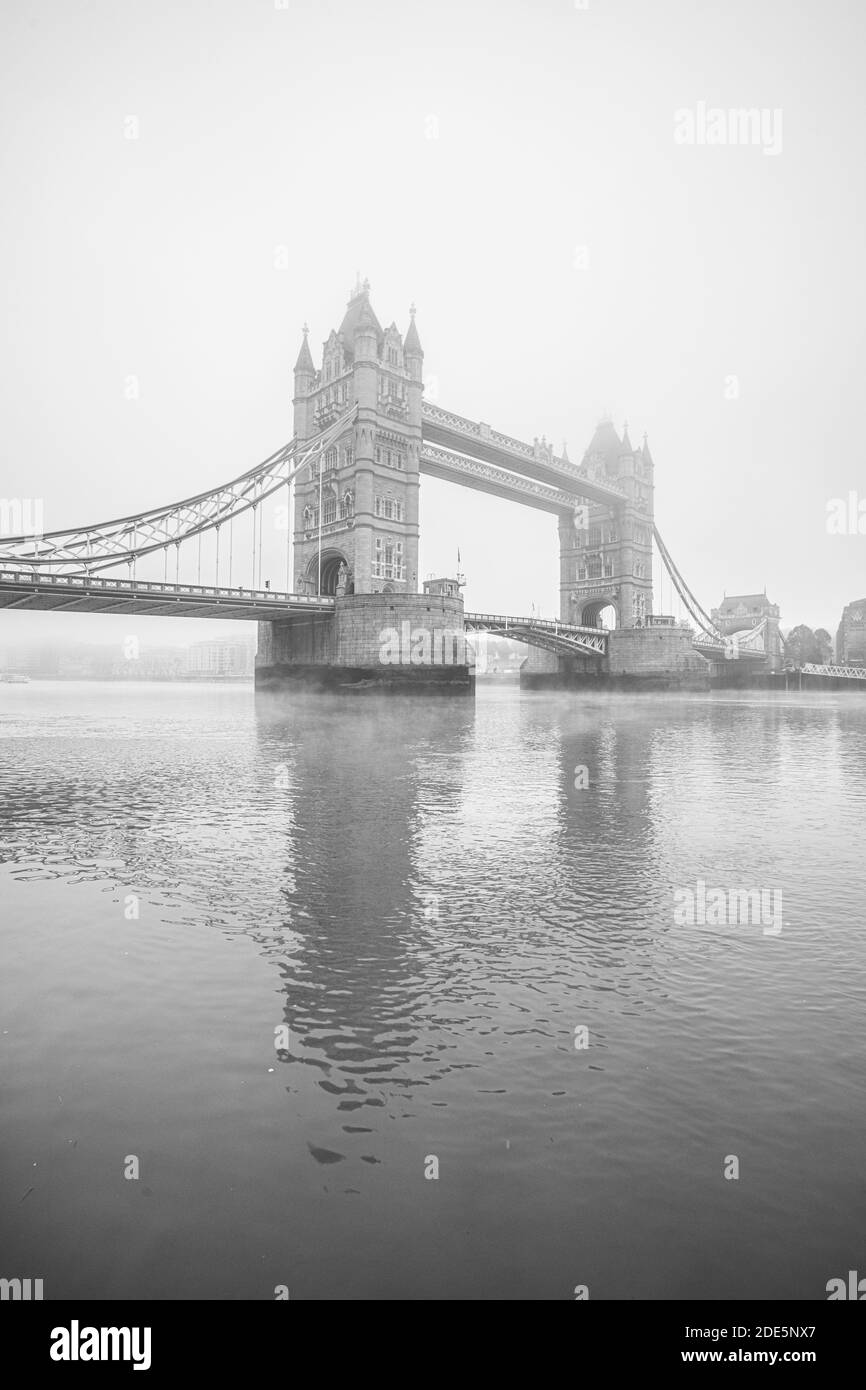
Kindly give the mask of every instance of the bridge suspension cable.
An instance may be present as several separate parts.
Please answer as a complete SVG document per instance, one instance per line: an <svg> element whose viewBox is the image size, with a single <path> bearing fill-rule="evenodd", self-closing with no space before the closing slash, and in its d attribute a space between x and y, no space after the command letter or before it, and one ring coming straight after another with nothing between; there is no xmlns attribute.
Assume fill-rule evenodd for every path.
<svg viewBox="0 0 866 1390"><path fill-rule="evenodd" d="M687 612L698 627L708 636L724 644L724 638L690 589L672 558L658 530L654 524L653 535L665 568Z"/></svg>
<svg viewBox="0 0 866 1390"><path fill-rule="evenodd" d="M296 476L334 442L354 419L358 408L354 405L335 422L310 441L291 440L263 462L224 485L161 508L89 526L45 533L39 536L20 535L0 540L0 564L11 564L40 573L93 573L127 563L133 572L137 560L163 549L166 582L169 546L175 545L179 556L180 543L214 530L218 571L219 564L219 535L222 524L229 524L229 583L231 579L233 520L246 511L252 511L254 555L253 577L256 573L255 541L258 520L258 573L261 577L261 503L283 487L289 488Z"/></svg>

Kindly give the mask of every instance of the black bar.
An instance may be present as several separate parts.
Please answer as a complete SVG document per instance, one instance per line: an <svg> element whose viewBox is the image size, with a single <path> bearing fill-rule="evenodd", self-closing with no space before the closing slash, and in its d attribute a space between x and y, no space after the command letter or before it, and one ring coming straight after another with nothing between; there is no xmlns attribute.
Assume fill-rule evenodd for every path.
<svg viewBox="0 0 866 1390"><path fill-rule="evenodd" d="M234 1373L300 1371L303 1364L333 1380L340 1356L369 1358L379 1324L366 1318L358 1326L359 1343L354 1337L351 1307L289 1299L268 1302L7 1302L2 1305L4 1364L52 1375L134 1374L134 1357L150 1379L212 1371L224 1380ZM708 1366L803 1366L823 1376L857 1365L866 1323L847 1298L838 1302L597 1302L576 1300L566 1317L545 1315L545 1341L533 1350L533 1363L550 1365L557 1351L567 1356L574 1372L637 1370L662 1376L673 1370ZM505 1362L526 1345L511 1311L508 1328L493 1336L473 1312L470 1329L476 1347ZM443 1336L460 1317L458 1312L432 1327L428 1318L405 1324L405 1339L425 1338L414 1346L417 1357L432 1335L440 1353L434 1356L444 1376L453 1374L453 1359L443 1360ZM128 1329L129 1336L116 1339L116 1349L128 1359L56 1359L51 1355L104 1349L87 1329ZM389 1367L379 1365L378 1375L414 1378L409 1361L398 1353L399 1336L390 1327ZM322 1330L328 1340L301 1343L296 1339ZM107 1358L115 1351L115 1342L108 1336L103 1343ZM373 1364L383 1355L372 1348Z"/></svg>

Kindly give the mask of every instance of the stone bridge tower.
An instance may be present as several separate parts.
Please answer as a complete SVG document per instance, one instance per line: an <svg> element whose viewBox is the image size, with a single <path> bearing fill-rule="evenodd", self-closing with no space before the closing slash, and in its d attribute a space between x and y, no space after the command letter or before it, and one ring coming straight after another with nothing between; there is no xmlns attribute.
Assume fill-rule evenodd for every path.
<svg viewBox="0 0 866 1390"><path fill-rule="evenodd" d="M646 440L638 450L632 447L626 426L621 440L610 420L603 420L598 426L581 463L591 476L618 485L625 494L623 502L611 507L591 502L588 507L588 526L576 526L564 516L559 524L561 571L561 620L596 627L603 609L609 606L615 610L617 628L643 627L652 613L653 463Z"/></svg>
<svg viewBox="0 0 866 1390"><path fill-rule="evenodd" d="M357 402L357 419L323 455L320 474L317 464L296 479L294 525L295 591L310 594L418 593L419 480L423 354L412 311L405 341L394 323L383 329L370 303L368 282L356 285L340 327L325 339L320 368L313 363L306 329L294 372L294 433L300 441L312 438Z"/></svg>

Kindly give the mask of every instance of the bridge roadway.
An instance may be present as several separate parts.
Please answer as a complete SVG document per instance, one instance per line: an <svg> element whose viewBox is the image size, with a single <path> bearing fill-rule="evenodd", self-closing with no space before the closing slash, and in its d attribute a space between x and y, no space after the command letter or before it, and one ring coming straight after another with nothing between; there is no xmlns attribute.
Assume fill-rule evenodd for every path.
<svg viewBox="0 0 866 1390"><path fill-rule="evenodd" d="M0 610L87 613L110 613L164 617L207 618L234 620L302 619L304 615L333 613L336 600L331 596L308 596L269 590L134 580L95 575L37 575L21 568L1 567L0 572ZM504 636L561 654L603 656L608 648L606 630L521 615L465 613L464 622L466 633L481 632ZM693 640L694 649L708 659L724 660L727 651L720 643L704 637ZM847 668L806 668L809 674L845 675L853 679L866 679L864 671ZM750 650L739 645L738 660L764 664L767 655L762 649Z"/></svg>
<svg viewBox="0 0 866 1390"><path fill-rule="evenodd" d="M335 600L332 596L313 597L275 591L133 580L96 575L35 575L30 572L0 568L0 610L107 614L111 613L163 617L209 618L258 621L334 612ZM466 632L483 631L506 636L563 653L603 655L607 647L605 630L522 616L467 613L464 618Z"/></svg>
<svg viewBox="0 0 866 1390"><path fill-rule="evenodd" d="M466 633L481 632L512 638L530 645L542 647L562 655L581 655L604 656L607 649L607 631L601 628L582 626L534 617L469 613L463 615Z"/></svg>
<svg viewBox="0 0 866 1390"><path fill-rule="evenodd" d="M334 597L310 597L273 591L110 578L105 575L40 575L0 568L0 609L12 610L87 613L119 613L165 617L218 618L236 620L257 620L334 611Z"/></svg>

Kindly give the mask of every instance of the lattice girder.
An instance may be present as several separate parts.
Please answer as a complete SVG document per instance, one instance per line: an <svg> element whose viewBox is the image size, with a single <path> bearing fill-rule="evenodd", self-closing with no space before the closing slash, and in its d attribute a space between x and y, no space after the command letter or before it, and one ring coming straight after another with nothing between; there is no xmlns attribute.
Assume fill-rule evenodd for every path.
<svg viewBox="0 0 866 1390"><path fill-rule="evenodd" d="M255 507L289 483L345 431L357 412L354 406L314 439L301 442L293 439L260 464L226 484L162 508L90 526L46 533L38 537L18 536L0 540L0 564L14 564L49 573L77 568L88 574L136 560L220 527Z"/></svg>

